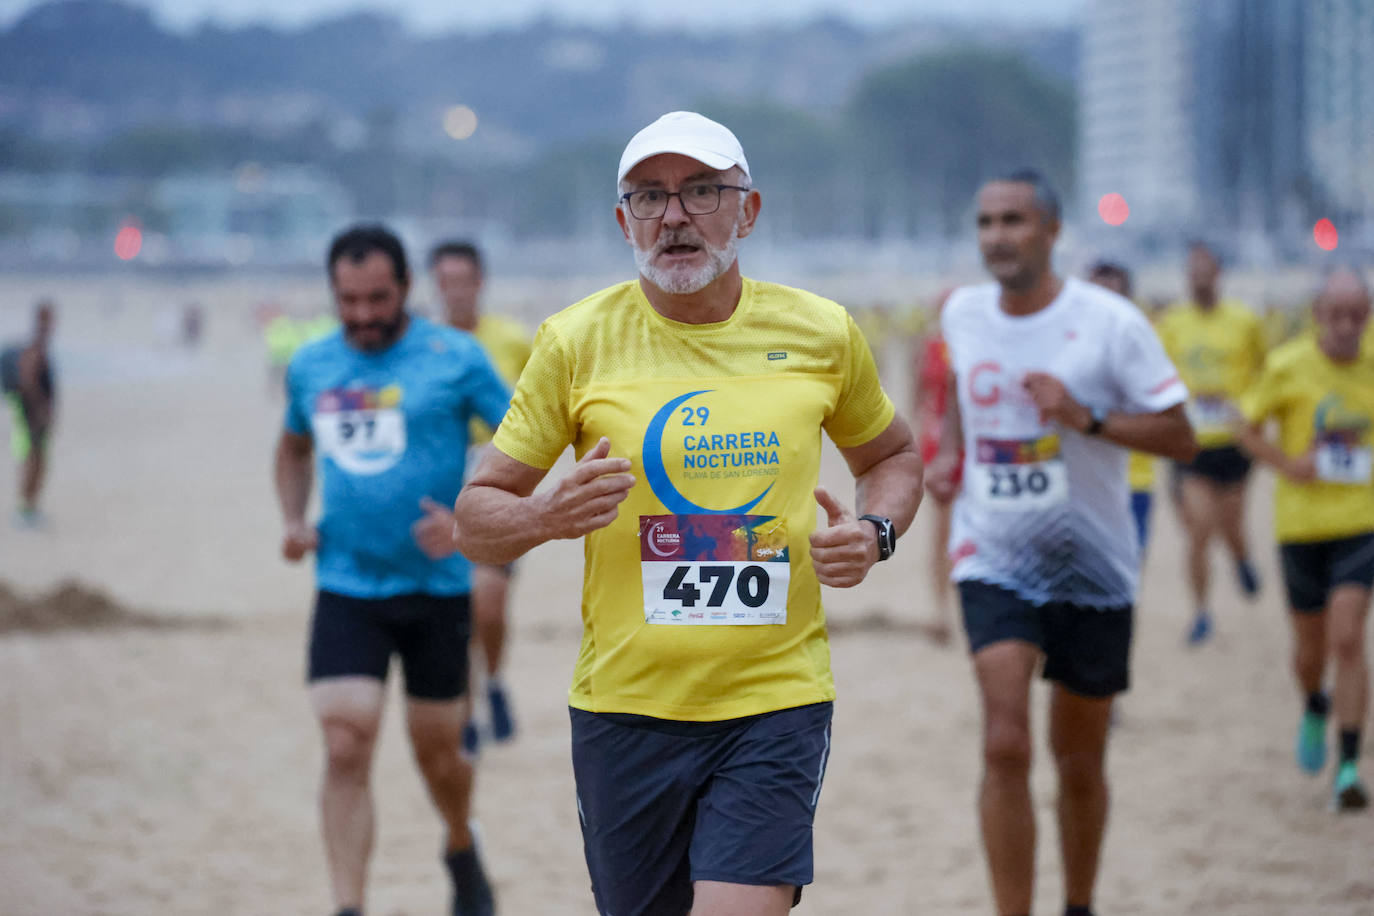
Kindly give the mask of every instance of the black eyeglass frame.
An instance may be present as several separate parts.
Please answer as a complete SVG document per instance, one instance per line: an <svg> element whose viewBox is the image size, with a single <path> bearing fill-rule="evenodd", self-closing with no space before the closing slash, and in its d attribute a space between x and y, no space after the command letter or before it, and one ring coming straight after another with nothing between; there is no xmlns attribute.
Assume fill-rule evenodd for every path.
<svg viewBox="0 0 1374 916"><path fill-rule="evenodd" d="M674 196L678 197L684 213L691 215L709 215L718 211L720 207L721 191L729 189L747 193L753 188L725 184L693 182L686 187L697 187L706 186L713 187L717 192L715 205L712 209L704 211L689 210L686 199L682 197L682 189L676 192L667 192L657 188L646 188L624 193L618 199L625 204L632 217L639 220L647 220L660 219L666 213L669 199ZM658 214L650 216L638 216L630 202L633 196L645 193L664 193L663 209Z"/></svg>

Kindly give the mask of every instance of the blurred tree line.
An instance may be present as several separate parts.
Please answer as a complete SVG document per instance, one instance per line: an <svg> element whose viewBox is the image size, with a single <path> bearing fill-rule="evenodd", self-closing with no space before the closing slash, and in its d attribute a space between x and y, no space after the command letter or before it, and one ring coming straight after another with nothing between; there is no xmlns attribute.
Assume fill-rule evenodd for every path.
<svg viewBox="0 0 1374 916"><path fill-rule="evenodd" d="M0 174L101 176L121 179L123 190L106 205L155 228L165 221L141 190L169 175L229 174L246 164L311 166L348 189L360 215L497 223L521 238L614 233L606 216L615 199L614 164L629 133L647 121L641 111L690 106L731 126L748 151L756 182L767 194L769 229L777 238L948 236L968 226L973 192L987 175L1023 165L1037 165L1067 193L1073 185L1076 128L1072 52L1039 53L991 44L936 45L866 70L860 54L867 39L846 26L822 22L800 36L791 54L777 54L777 84L832 88L840 74L798 74L805 56L797 48L827 41L830 56L854 68L846 96L809 103L765 83L771 60L701 38L652 36L623 30L596 39L628 56L646 44L697 58L697 70L669 61L649 78L640 64L574 68L560 79L540 70L518 86L508 74L528 52L529 30L486 41L452 35L422 42L407 38L392 19L364 16L316 26L305 41L263 29L223 30L208 25L189 42L159 31L143 11L94 0L74 0L41 8L0 39L0 87L39 76L92 105L111 105L151 79L162 95L134 100L145 109L110 130L43 140L40 133L0 121ZM510 124L550 127L540 144L520 151L515 140L500 154L447 140L413 143L417 111L451 94L434 67L458 59L487 76L473 91L486 135L503 137L501 115L511 109ZM260 111L289 94L294 79L320 108L316 115L278 124L212 118L205 99L217 98ZM579 45L577 34L545 26L544 40L574 66L593 44ZM378 53L339 76L338 51L371 43ZM55 53L65 41L94 47L58 69ZM0 202L0 234L22 233L26 227ZM232 96L209 96L214 80L205 74L233 74ZM196 72L189 47L215 64ZM166 74L201 72L184 86ZM301 74L286 65L293 57L306 62ZM498 103L495 86L518 96ZM341 115L340 92L356 114ZM741 85L760 87L755 98L742 94ZM756 69L742 79L741 59Z"/></svg>

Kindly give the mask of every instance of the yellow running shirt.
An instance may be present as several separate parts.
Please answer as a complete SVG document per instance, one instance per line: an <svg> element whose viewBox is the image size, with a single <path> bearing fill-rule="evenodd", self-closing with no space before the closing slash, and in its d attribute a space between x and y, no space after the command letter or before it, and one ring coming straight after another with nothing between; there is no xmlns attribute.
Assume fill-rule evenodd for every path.
<svg viewBox="0 0 1374 916"><path fill-rule="evenodd" d="M1131 450L1128 461L1128 481L1131 492L1153 492L1155 477L1156 455Z"/></svg>
<svg viewBox="0 0 1374 916"><path fill-rule="evenodd" d="M1236 404L1262 366L1265 352L1264 333L1261 321L1255 313L1237 301L1228 299L1220 302L1208 313L1193 303L1179 303L1169 309L1158 324L1159 337L1191 395L1187 408L1199 445L1206 450L1235 443Z"/></svg>
<svg viewBox="0 0 1374 916"><path fill-rule="evenodd" d="M1326 541L1374 531L1374 479L1371 475L1371 454L1374 450L1374 361L1362 358L1348 365L1334 363L1321 351L1314 335L1305 335L1272 352L1255 387L1242 398L1241 407L1247 421L1258 424L1272 418L1278 422L1280 450L1292 458L1314 450L1319 481L1297 484L1280 475L1276 485L1275 519L1277 540L1282 543Z"/></svg>
<svg viewBox="0 0 1374 916"><path fill-rule="evenodd" d="M510 386L514 386L531 354L531 346L528 332L522 325L505 317L484 314L480 316L473 335L485 351L502 378ZM480 419L474 418L470 426L469 433L470 444L480 444L491 440L491 429Z"/></svg>
<svg viewBox="0 0 1374 916"><path fill-rule="evenodd" d="M816 499L823 429L839 447L857 447L882 433L895 417L894 406L880 386L871 352L855 323L839 305L804 291L745 279L737 310L724 322L696 325L674 322L653 311L636 280L608 288L548 318L536 334L534 351L493 442L502 453L533 467L549 469L570 443L579 458L606 435L613 456L629 457L636 480L614 523L584 538L583 635L569 704L593 712L623 712L676 720L714 721L832 700L834 689L819 585L809 555L809 536L818 522Z"/></svg>

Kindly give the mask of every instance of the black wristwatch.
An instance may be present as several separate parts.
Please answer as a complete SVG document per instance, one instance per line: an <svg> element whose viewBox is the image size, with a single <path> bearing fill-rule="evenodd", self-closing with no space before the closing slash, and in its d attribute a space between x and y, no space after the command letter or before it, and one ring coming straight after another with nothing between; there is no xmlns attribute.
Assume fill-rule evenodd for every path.
<svg viewBox="0 0 1374 916"><path fill-rule="evenodd" d="M1101 433L1105 423L1107 411L1098 407L1090 408L1090 422L1084 431L1084 435L1089 436L1096 436Z"/></svg>
<svg viewBox="0 0 1374 916"><path fill-rule="evenodd" d="M872 522L876 527L876 532L879 555L878 560L883 562L893 555L897 538L894 526L889 518L870 514L865 514L859 518Z"/></svg>

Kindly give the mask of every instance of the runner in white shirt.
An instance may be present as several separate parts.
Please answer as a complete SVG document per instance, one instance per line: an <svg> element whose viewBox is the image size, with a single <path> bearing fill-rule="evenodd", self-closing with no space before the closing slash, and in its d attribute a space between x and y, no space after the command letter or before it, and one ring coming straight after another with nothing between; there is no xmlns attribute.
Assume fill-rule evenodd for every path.
<svg viewBox="0 0 1374 916"><path fill-rule="evenodd" d="M1059 230L1059 200L1042 176L1028 169L984 184L977 199L978 239L985 264L997 283L958 289L945 307L942 324L956 380L957 413L925 478L936 497L953 496L960 447L964 446L963 480L956 504L949 548L985 712L980 817L996 906L1003 916L1029 913L1033 890L1035 826L1029 786L1031 751L1028 693L1036 667L1054 684L1048 728L1059 775L1059 823L1065 875L1066 916L1089 915L1107 809L1104 757L1112 697L1125 689L1139 556L1127 492L1126 447L1184 460L1197 450L1183 407L1187 393L1147 320L1124 298L1079 280L1059 278L1051 268L1051 252Z"/></svg>

